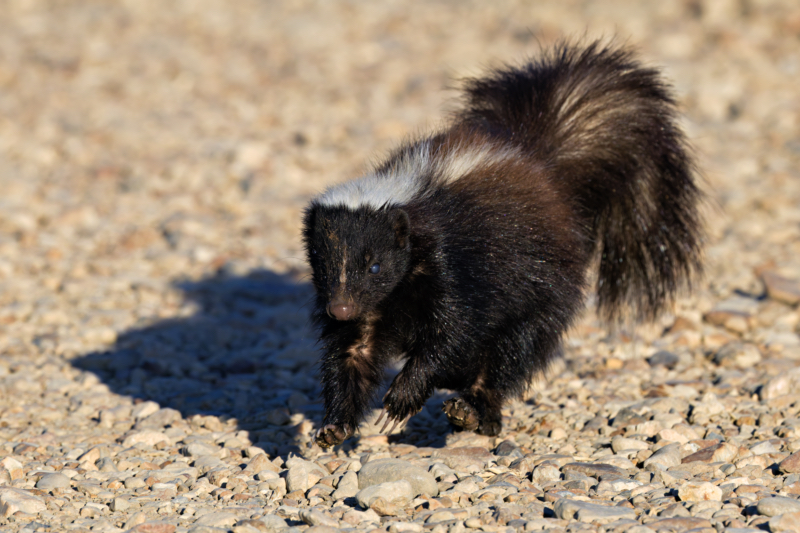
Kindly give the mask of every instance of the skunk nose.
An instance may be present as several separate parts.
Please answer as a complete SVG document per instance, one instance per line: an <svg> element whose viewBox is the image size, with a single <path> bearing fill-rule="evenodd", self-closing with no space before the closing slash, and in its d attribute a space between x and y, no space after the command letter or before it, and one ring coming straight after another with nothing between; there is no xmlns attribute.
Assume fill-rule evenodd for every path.
<svg viewBox="0 0 800 533"><path fill-rule="evenodd" d="M327 307L327 313L331 317L341 321L345 321L353 319L356 315L356 305L352 302L347 302L337 299L330 302Z"/></svg>

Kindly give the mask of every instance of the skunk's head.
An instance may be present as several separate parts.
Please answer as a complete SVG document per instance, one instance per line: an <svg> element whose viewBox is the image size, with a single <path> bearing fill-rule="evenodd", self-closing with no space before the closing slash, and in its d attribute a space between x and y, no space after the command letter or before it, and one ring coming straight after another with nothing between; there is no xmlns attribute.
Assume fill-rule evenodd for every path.
<svg viewBox="0 0 800 533"><path fill-rule="evenodd" d="M355 320L371 311L393 291L407 273L410 263L410 232L408 215L401 208L391 207L376 209L369 207L352 208L340 206L329 206L312 203L305 213L303 230L307 256L313 272L313 280L318 296L318 302L325 307L328 315L337 320Z"/></svg>

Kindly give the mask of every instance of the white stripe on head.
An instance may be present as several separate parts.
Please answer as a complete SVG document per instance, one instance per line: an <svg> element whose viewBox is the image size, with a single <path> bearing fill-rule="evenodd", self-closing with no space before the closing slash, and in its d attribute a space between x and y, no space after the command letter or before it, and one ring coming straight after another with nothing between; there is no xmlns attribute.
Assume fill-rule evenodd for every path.
<svg viewBox="0 0 800 533"><path fill-rule="evenodd" d="M315 200L318 204L331 207L340 206L355 209L363 206L379 209L389 205L405 205L415 198L423 197L431 192L431 187L426 187L425 177L431 177L434 185L443 186L458 180L474 171L522 157L519 149L515 147L498 146L488 143L456 146L444 151L432 154L430 141L423 141L404 151L387 170L330 187Z"/></svg>
<svg viewBox="0 0 800 533"><path fill-rule="evenodd" d="M394 204L402 205L408 203L421 191L423 184L421 177L430 169L430 144L428 140L415 145L401 155L388 170L380 173L373 173L361 178L330 187L316 200L320 204L326 206L342 206L354 209L365 206L379 209L387 205Z"/></svg>

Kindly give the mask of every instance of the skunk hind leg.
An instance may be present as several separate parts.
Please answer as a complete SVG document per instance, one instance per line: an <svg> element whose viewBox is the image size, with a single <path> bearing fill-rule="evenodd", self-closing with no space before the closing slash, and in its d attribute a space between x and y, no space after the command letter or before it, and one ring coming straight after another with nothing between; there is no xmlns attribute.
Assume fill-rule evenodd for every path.
<svg viewBox="0 0 800 533"><path fill-rule="evenodd" d="M495 436L499 434L502 428L501 414L502 400L496 393L473 387L469 392L462 393L459 397L450 399L444 402L443 409L450 423L465 430L474 431L482 435Z"/></svg>

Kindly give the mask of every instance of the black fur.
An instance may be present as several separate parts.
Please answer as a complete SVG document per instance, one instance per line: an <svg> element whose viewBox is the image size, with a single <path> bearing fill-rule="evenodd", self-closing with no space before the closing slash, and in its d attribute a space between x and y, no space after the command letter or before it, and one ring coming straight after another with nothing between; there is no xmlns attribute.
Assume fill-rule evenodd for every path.
<svg viewBox="0 0 800 533"><path fill-rule="evenodd" d="M402 356L406 362L382 402L390 418L399 421L419 411L435 387L456 390L461 395L444 406L451 423L492 436L501 430L500 410L505 400L523 392L533 375L545 368L559 350L561 338L584 305L587 271L599 255L599 310L606 319L618 319L627 306L641 319L654 318L699 270L702 227L697 208L700 197L684 137L677 126L675 106L669 90L655 70L641 67L627 51L605 48L596 43L583 48L563 45L521 68L505 68L466 83L465 109L455 114L448 129L399 148L365 183L374 185L383 179L405 184L412 193L386 199L385 205L360 204L348 208L322 196L310 204L304 218L304 238L317 295L313 319L320 329L324 352L321 365L326 418L316 440L322 447L337 444L354 432L370 405L388 362Z"/></svg>

